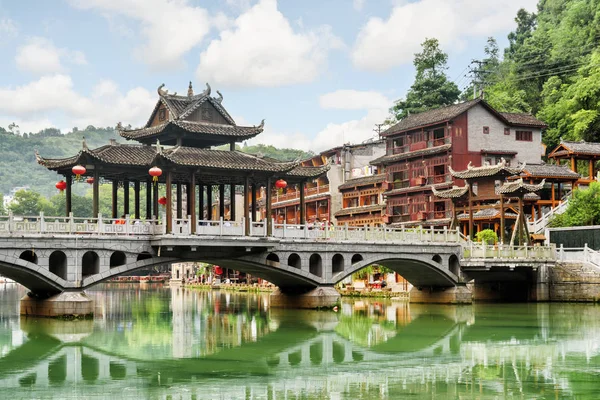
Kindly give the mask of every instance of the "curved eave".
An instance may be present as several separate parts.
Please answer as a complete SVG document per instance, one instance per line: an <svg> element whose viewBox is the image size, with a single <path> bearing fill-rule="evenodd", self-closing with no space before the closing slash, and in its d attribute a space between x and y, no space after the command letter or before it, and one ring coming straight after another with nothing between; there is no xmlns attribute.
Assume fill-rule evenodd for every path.
<svg viewBox="0 0 600 400"><path fill-rule="evenodd" d="M455 186L451 189L438 191L435 187L432 186L432 191L434 195L440 198L455 199L460 198L464 196L468 193L469 186L467 185L463 187L459 187Z"/></svg>
<svg viewBox="0 0 600 400"><path fill-rule="evenodd" d="M263 132L263 125L250 127L219 124L199 123L175 120L163 123L152 127L130 130L119 128L117 130L120 136L126 139L144 142L150 142L164 134L174 133L182 135L183 139L202 140L203 138L209 141L216 141L224 143L229 143L232 139L237 142L244 141L252 138Z"/></svg>
<svg viewBox="0 0 600 400"><path fill-rule="evenodd" d="M298 182L315 179L326 174L330 169L330 164L324 164L326 165L313 167L297 165L292 169L288 171L280 177L290 182Z"/></svg>

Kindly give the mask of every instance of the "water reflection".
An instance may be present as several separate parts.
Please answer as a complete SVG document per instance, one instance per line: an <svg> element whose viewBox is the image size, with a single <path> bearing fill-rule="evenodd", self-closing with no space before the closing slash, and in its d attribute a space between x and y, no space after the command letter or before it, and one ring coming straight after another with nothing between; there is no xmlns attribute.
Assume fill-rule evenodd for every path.
<svg viewBox="0 0 600 400"><path fill-rule="evenodd" d="M493 398L506 397L539 398L594 397L600 388L600 307L588 305L533 304L450 306L422 306L376 301L351 301L343 303L339 313L269 309L268 296L194 291L177 288L124 285L104 287L92 293L100 312L94 321L64 321L18 318L16 303L21 293L15 286L0 288L0 349L0 386L19 390L23 397L65 398L106 397L193 399L232 398L254 399L279 398L437 398L460 397Z"/></svg>

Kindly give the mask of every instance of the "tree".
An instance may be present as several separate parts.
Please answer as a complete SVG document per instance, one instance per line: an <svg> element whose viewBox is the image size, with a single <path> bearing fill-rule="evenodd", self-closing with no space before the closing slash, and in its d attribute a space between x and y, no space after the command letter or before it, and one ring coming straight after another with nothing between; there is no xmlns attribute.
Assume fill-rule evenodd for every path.
<svg viewBox="0 0 600 400"><path fill-rule="evenodd" d="M505 51L505 56L509 58L514 57L520 50L526 39L530 38L536 26L536 19L537 17L535 13L528 13L525 9L521 8L517 13L515 20L517 27L514 32L510 32L508 36L509 42L509 47Z"/></svg>
<svg viewBox="0 0 600 400"><path fill-rule="evenodd" d="M4 206L4 197L3 193L0 192L0 215L5 215L6 213Z"/></svg>
<svg viewBox="0 0 600 400"><path fill-rule="evenodd" d="M587 189L577 189L573 191L572 197L569 201L567 208L563 214L556 215L551 222L551 227L565 227L578 226L593 225L600 222L600 182L593 181Z"/></svg>
<svg viewBox="0 0 600 400"><path fill-rule="evenodd" d="M390 110L391 114L389 122L397 121L407 116L411 113L416 113L452 104L458 100L460 92L456 84L450 81L445 73L448 55L440 49L438 40L434 38L428 38L422 44L422 52L416 53L413 63L416 69L416 77L404 100L397 100L394 105Z"/></svg>
<svg viewBox="0 0 600 400"><path fill-rule="evenodd" d="M15 193L12 203L8 207L11 212L16 215L29 216L37 215L41 210L40 203L41 195L35 191L27 190L20 190Z"/></svg>

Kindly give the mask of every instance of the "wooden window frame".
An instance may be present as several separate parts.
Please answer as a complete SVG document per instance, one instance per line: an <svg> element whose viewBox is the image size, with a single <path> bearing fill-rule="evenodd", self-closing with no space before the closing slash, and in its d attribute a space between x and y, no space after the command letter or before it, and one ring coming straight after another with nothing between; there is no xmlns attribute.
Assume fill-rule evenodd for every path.
<svg viewBox="0 0 600 400"><path fill-rule="evenodd" d="M505 127L504 130L504 135L510 135L510 128Z"/></svg>
<svg viewBox="0 0 600 400"><path fill-rule="evenodd" d="M489 134L489 126L483 126L483 134Z"/></svg>
<svg viewBox="0 0 600 400"><path fill-rule="evenodd" d="M516 141L523 141L532 142L533 140L533 132L531 131L516 131L515 138Z"/></svg>

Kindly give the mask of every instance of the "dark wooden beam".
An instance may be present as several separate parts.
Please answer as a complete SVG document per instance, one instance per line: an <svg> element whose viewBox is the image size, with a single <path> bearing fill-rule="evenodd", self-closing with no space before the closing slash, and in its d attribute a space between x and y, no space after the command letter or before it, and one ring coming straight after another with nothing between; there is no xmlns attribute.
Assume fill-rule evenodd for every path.
<svg viewBox="0 0 600 400"><path fill-rule="evenodd" d="M99 176L98 171L95 167L94 169L94 173L93 178L94 179L93 186L93 213L92 217L97 219L99 212Z"/></svg>
<svg viewBox="0 0 600 400"><path fill-rule="evenodd" d="M173 204L172 193L172 186L171 177L172 173L169 169L166 172L166 197L167 201L166 208L166 233L168 234L172 232L172 208Z"/></svg>
<svg viewBox="0 0 600 400"><path fill-rule="evenodd" d="M213 220L213 216L212 207L213 203L212 200L212 190L213 188L211 184L207 185L207 220Z"/></svg>
<svg viewBox="0 0 600 400"><path fill-rule="evenodd" d="M158 219L159 215L159 205L158 201L159 195L159 188L158 183L154 183L153 188L153 195L152 197L154 213L154 218Z"/></svg>
<svg viewBox="0 0 600 400"><path fill-rule="evenodd" d="M65 177L66 185L66 197L65 201L66 217L67 215L68 217L72 210L72 175L68 173Z"/></svg>
<svg viewBox="0 0 600 400"><path fill-rule="evenodd" d="M250 230L251 222L249 214L249 179L248 177L245 178L244 187L244 202L243 200L244 208L245 231L245 236L249 236L250 234Z"/></svg>
<svg viewBox="0 0 600 400"><path fill-rule="evenodd" d="M190 224L191 223L190 231L192 234L196 232L197 219L196 216L196 195L195 191L196 189L195 178L195 174L196 173L192 172L190 177L190 181L187 187L187 204L188 214L191 218ZM202 195L201 191L199 195Z"/></svg>
<svg viewBox="0 0 600 400"><path fill-rule="evenodd" d="M123 200L124 198L124 213L125 215L129 215L130 211L129 206L129 199L130 201L129 194L129 180L125 179L123 182L124 195Z"/></svg>
<svg viewBox="0 0 600 400"><path fill-rule="evenodd" d="M148 220L152 219L152 181L148 178L146 181L146 219Z"/></svg>
<svg viewBox="0 0 600 400"><path fill-rule="evenodd" d="M305 181L302 181L299 186L300 194L300 224L303 224L302 225L306 223L306 212L305 191L305 185L306 187Z"/></svg>
<svg viewBox="0 0 600 400"><path fill-rule="evenodd" d="M135 213L134 218L137 220L141 218L140 211L140 184L139 180L135 180L137 181L134 181L134 203Z"/></svg>
<svg viewBox="0 0 600 400"><path fill-rule="evenodd" d="M182 184L177 182L176 187L176 216L177 220L182 218Z"/></svg>
<svg viewBox="0 0 600 400"><path fill-rule="evenodd" d="M199 183L198 188L198 219L200 220L204 220L205 218L204 213L204 209L205 201L204 203L205 189L204 191L205 186L201 183Z"/></svg>
<svg viewBox="0 0 600 400"><path fill-rule="evenodd" d="M220 183L219 188L219 217L225 219L225 185Z"/></svg>
<svg viewBox="0 0 600 400"><path fill-rule="evenodd" d="M273 231L272 216L272 185L271 178L269 177L266 184L266 222L267 236L272 236Z"/></svg>
<svg viewBox="0 0 600 400"><path fill-rule="evenodd" d="M236 185L231 183L230 188L230 220L235 222L236 218L236 200L235 202L236 197L235 193Z"/></svg>
<svg viewBox="0 0 600 400"><path fill-rule="evenodd" d="M256 184L252 184L251 193L251 210L252 218L251 218L253 222L256 222L257 202L257 186Z"/></svg>

